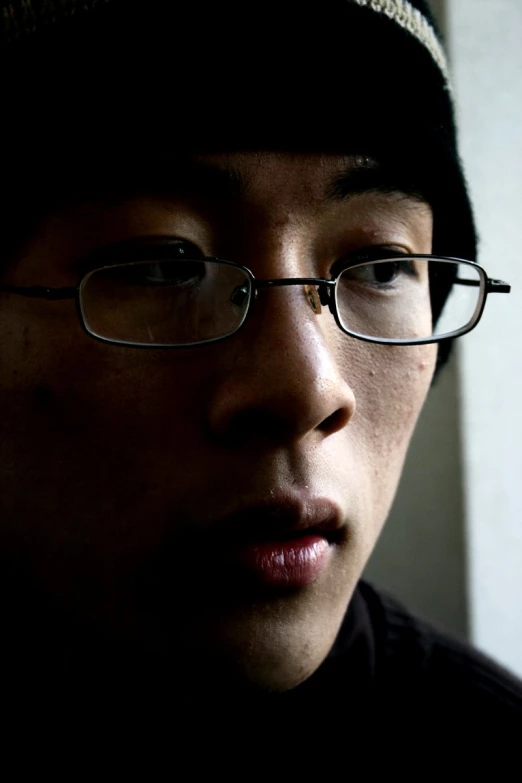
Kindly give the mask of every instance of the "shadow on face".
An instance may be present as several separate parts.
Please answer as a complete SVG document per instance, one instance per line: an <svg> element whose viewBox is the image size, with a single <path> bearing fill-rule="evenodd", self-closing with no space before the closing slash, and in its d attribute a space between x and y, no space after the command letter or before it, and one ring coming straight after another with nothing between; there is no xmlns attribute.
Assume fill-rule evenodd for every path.
<svg viewBox="0 0 522 783"><path fill-rule="evenodd" d="M430 384L436 359L436 346L398 346L367 343L344 334L327 307L313 309L303 285L260 288L239 331L220 342L168 350L113 345L95 340L82 329L74 301L49 301L1 295L2 354L0 448L1 547L9 579L16 582L28 618L38 594L38 613L49 618L57 643L69 645L75 661L87 647L125 643L126 648L165 654L172 660L205 659L209 670L268 691L293 688L316 670L330 650L355 586L388 513L412 431ZM428 204L388 178L375 160L354 156L244 152L200 155L166 161L133 189L77 201L42 219L4 270L2 282L23 286L76 287L84 276L111 262L108 248L172 240L174 260L216 258L247 267L256 279L329 278L340 263L361 258L431 252L433 218ZM185 310L176 318L180 331L203 305L201 274L158 278L157 258L151 254L145 277L125 277L133 304L121 321L120 276L112 275L109 301L122 328L131 328L134 317L152 318L156 292L145 306L136 286L174 285ZM420 331L432 317L426 295L414 312ZM387 281L378 306L388 309L393 292ZM205 324L217 310L215 304L197 316ZM365 293L363 313L378 307Z"/></svg>

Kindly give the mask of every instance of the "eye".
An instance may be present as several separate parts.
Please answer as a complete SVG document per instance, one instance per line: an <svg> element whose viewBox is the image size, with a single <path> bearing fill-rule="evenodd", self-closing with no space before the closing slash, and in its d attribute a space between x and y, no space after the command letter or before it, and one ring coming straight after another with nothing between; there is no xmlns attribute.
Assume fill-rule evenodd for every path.
<svg viewBox="0 0 522 783"><path fill-rule="evenodd" d="M204 257L204 255L198 247L192 243L187 241L178 240L167 243L169 244L157 246L159 249L171 258L194 259L199 259Z"/></svg>
<svg viewBox="0 0 522 783"><path fill-rule="evenodd" d="M188 242L178 241L151 249L149 255L151 260L148 264L147 259L143 257L143 263L136 264L133 269L140 278L144 284L179 286L191 285L202 280L206 276L205 263L201 259L204 255L196 246Z"/></svg>
<svg viewBox="0 0 522 783"><path fill-rule="evenodd" d="M373 261L346 269L342 274L343 280L347 281L351 280L366 284L377 286L383 286L390 285L397 281L402 275L411 276L415 276L416 272L412 261L408 260L396 260L386 261Z"/></svg>
<svg viewBox="0 0 522 783"><path fill-rule="evenodd" d="M193 244L186 242L168 241L170 242L144 244L128 247L117 253L116 258L110 258L113 262L100 265L100 256L88 265L92 267L86 271L96 275L96 280L100 280L102 275L104 280L123 287L138 286L144 288L162 288L192 289L198 286L207 275L207 266L203 253Z"/></svg>
<svg viewBox="0 0 522 783"><path fill-rule="evenodd" d="M141 277L144 283L160 285L180 286L191 285L201 281L205 277L206 271L206 266L203 261L181 260L170 259L149 263L140 263L136 264L135 269L137 275Z"/></svg>

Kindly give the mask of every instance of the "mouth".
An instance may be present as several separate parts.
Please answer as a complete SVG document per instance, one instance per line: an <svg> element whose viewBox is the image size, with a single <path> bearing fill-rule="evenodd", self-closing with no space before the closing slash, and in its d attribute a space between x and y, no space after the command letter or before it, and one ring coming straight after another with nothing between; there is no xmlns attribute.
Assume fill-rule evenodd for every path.
<svg viewBox="0 0 522 783"><path fill-rule="evenodd" d="M292 493L281 493L259 503L243 507L221 519L215 528L216 542L221 552L225 552L227 567L239 572L250 581L265 587L298 590L313 584L327 570L335 549L346 535L341 512L338 506L328 499L311 497Z"/></svg>

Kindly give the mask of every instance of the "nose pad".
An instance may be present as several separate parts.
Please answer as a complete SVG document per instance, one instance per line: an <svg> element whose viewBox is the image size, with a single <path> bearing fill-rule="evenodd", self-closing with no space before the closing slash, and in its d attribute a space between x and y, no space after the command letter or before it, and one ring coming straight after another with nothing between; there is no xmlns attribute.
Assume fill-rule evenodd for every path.
<svg viewBox="0 0 522 783"><path fill-rule="evenodd" d="M326 284L322 283L317 286L307 286L307 288L313 288L314 292L314 297L315 301L319 301L321 305L329 308L330 312L334 313L332 307L333 306L332 297L332 293L329 287ZM309 302L313 310L312 302ZM321 312L320 308L318 312Z"/></svg>
<svg viewBox="0 0 522 783"><path fill-rule="evenodd" d="M320 295L317 290L316 286L312 285L304 285L304 291L305 295L310 306L314 313L320 314L322 310Z"/></svg>
<svg viewBox="0 0 522 783"><path fill-rule="evenodd" d="M249 286L246 283L241 286L237 286L230 297L230 301L238 307L242 307L248 298L250 294Z"/></svg>
<svg viewBox="0 0 522 783"><path fill-rule="evenodd" d="M328 307L331 314L335 316L335 307L334 294L331 287L325 284L326 283L322 283L317 286L318 291L318 295L322 306Z"/></svg>

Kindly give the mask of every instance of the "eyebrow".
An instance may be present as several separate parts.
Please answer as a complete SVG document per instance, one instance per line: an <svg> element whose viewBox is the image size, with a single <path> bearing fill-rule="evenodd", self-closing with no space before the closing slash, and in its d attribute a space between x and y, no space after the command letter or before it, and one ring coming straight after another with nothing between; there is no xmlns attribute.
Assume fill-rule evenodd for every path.
<svg viewBox="0 0 522 783"><path fill-rule="evenodd" d="M420 187L408 173L405 166L402 170L395 166L386 165L370 158L362 158L358 155L353 162L348 165L344 171L334 177L326 186L325 195L327 202L339 203L365 193L377 193L390 196L396 196L419 202L426 202L427 200Z"/></svg>
<svg viewBox="0 0 522 783"><path fill-rule="evenodd" d="M248 179L233 165L220 165L193 157L175 158L161 158L153 162L147 160L124 171L115 172L114 187L111 188L110 175L105 179L108 191L114 190L132 195L151 194L168 198L191 198L210 203L237 203L247 196L249 185ZM420 188L406 172L406 167L385 165L367 156L354 156L349 158L346 168L325 184L324 195L325 203L340 203L365 193L375 193L404 198L418 202L428 201Z"/></svg>
<svg viewBox="0 0 522 783"><path fill-rule="evenodd" d="M193 158L179 160L174 158L160 160L155 164L148 163L137 167L127 175L129 179L129 190L135 193L147 192L168 197L179 196L187 198L195 198L210 202L219 201L237 202L246 194L247 184L241 173L233 166L220 166Z"/></svg>

